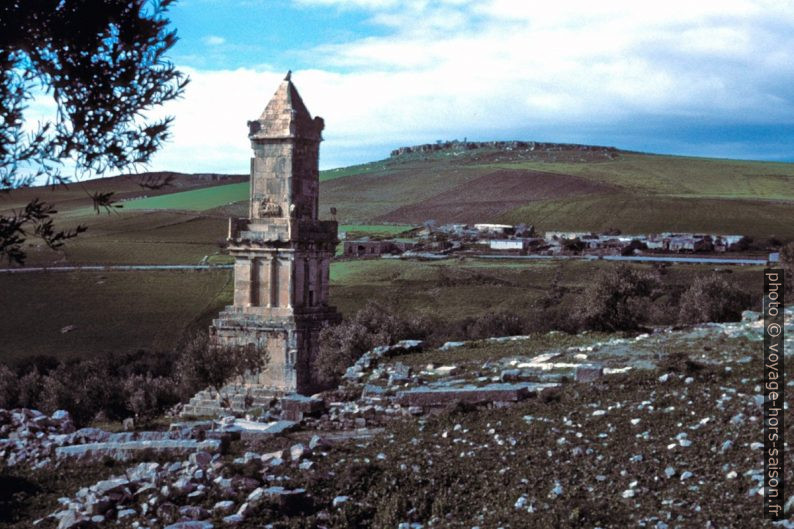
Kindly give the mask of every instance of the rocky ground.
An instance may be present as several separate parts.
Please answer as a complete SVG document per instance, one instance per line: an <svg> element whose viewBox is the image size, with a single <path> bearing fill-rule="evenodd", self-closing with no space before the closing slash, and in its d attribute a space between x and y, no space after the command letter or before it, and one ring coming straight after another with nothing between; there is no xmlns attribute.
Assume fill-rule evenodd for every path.
<svg viewBox="0 0 794 529"><path fill-rule="evenodd" d="M32 410L0 411L0 485L6 493L0 503L0 523L10 527L140 527L199 528L222 527L514 527L668 527L794 527L794 523L774 525L761 519L762 419L760 323L754 313L738 324L717 324L631 336L589 335L498 338L474 343L450 343L438 350L423 350L419 342L407 342L370 352L349 370L340 389L314 398L288 398L257 414L262 421L234 419L174 423L167 431L110 433L95 428L75 430L66 411L47 416ZM793 313L788 312L788 351L794 350ZM792 410L786 408L787 437L794 438ZM788 500L789 516L794 515L794 495ZM793 467L789 463L785 477L792 484Z"/></svg>

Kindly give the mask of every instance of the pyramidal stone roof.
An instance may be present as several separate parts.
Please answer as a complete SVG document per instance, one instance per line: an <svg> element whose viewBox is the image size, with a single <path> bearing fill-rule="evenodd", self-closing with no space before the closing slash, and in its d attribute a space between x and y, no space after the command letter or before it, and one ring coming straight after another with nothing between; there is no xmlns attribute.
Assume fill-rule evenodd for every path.
<svg viewBox="0 0 794 529"><path fill-rule="evenodd" d="M259 118L248 122L249 128L249 139L254 140L277 139L286 139L290 138L320 141L324 123L321 117L312 118L291 79L291 73L289 71Z"/></svg>

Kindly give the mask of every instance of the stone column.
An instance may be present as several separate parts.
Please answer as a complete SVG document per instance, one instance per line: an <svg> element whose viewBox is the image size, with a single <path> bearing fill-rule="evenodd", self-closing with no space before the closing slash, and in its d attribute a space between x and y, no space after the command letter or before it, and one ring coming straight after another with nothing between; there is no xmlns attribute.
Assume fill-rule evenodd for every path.
<svg viewBox="0 0 794 529"><path fill-rule="evenodd" d="M251 268L250 261L246 259L237 257L235 261L234 270L235 285L234 294L234 305L240 307L247 306L250 302L250 286Z"/></svg>
<svg viewBox="0 0 794 529"><path fill-rule="evenodd" d="M270 257L271 287L269 292L270 294L270 298L269 307L279 307L280 274L280 264L277 253L273 252Z"/></svg>
<svg viewBox="0 0 794 529"><path fill-rule="evenodd" d="M301 255L296 253L294 256L294 263L295 267L294 274L294 281L293 290L295 291L294 300L294 305L298 307L305 306L306 303L306 299L303 287L305 283L306 279L304 259Z"/></svg>
<svg viewBox="0 0 794 529"><path fill-rule="evenodd" d="M294 287L294 269L292 256L279 256L279 275L278 279L279 287L277 295L278 303L278 307L291 308L294 306L294 299L293 295Z"/></svg>
<svg viewBox="0 0 794 529"><path fill-rule="evenodd" d="M270 255L265 255L260 262L260 267L259 278L260 282L259 291L259 305L265 307L270 307L272 300L272 259Z"/></svg>
<svg viewBox="0 0 794 529"><path fill-rule="evenodd" d="M300 286L296 291L299 292L302 298L302 302L303 306L310 306L311 302L309 293L311 288L310 283L311 278L309 261L309 257L305 256L300 259L301 264L302 280Z"/></svg>
<svg viewBox="0 0 794 529"><path fill-rule="evenodd" d="M250 261L250 274L248 294L248 298L249 306L255 307L260 305L260 285L261 261L257 258L252 258Z"/></svg>
<svg viewBox="0 0 794 529"><path fill-rule="evenodd" d="M320 261L320 285L319 283L320 298L323 305L326 305L329 298L330 266L330 258L325 254L321 254Z"/></svg>
<svg viewBox="0 0 794 529"><path fill-rule="evenodd" d="M321 271L320 261L321 257L316 254L311 259L309 263L310 277L311 278L309 288L312 293L313 291L313 305L320 305L322 294L320 286L322 285L322 279L320 275Z"/></svg>

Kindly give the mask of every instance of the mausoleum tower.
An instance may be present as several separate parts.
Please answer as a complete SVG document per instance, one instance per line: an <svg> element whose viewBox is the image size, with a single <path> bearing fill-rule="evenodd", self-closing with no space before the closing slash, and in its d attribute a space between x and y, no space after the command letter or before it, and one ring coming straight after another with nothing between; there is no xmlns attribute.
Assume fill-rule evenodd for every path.
<svg viewBox="0 0 794 529"><path fill-rule="evenodd" d="M234 304L225 309L213 323L210 334L221 343L244 347L261 347L269 353L268 367L263 373L245 382L283 392L305 393L314 390L312 371L317 349L319 332L324 322L337 322L340 318L334 307L328 306L329 267L337 242L337 222L319 220L319 147L324 123L321 117L311 117L288 73L259 118L248 123L253 156L251 160L249 217L245 219L230 219L228 236L229 252L234 258Z"/></svg>

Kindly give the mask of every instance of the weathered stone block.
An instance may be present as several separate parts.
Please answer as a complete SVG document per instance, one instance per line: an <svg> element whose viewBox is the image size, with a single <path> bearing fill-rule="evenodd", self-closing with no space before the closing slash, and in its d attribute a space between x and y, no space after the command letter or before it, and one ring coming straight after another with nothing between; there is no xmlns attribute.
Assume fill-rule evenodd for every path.
<svg viewBox="0 0 794 529"><path fill-rule="evenodd" d="M604 375L604 369L602 365L598 364L583 364L578 366L577 367L575 373L575 380L578 382L593 382L603 377Z"/></svg>
<svg viewBox="0 0 794 529"><path fill-rule="evenodd" d="M471 404L482 404L496 402L516 402L524 399L551 385L545 384L522 383L524 384L492 384L481 387L470 386L456 387L442 387L438 388L420 387L398 392L396 398L397 403L403 406L437 407L459 402Z"/></svg>
<svg viewBox="0 0 794 529"><path fill-rule="evenodd" d="M285 420L296 421L300 421L305 417L320 414L326 410L326 406L324 401L320 399L305 396L298 394L291 394L281 398L282 416Z"/></svg>

